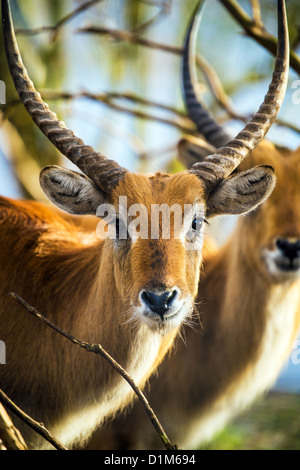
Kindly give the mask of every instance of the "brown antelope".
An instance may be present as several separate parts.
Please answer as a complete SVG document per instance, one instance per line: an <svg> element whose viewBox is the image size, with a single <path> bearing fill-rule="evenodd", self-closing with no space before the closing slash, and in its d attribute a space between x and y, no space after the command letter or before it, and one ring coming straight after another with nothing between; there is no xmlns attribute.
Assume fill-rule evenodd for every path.
<svg viewBox="0 0 300 470"><path fill-rule="evenodd" d="M195 449L207 442L232 419L266 391L272 387L290 352L300 327L300 147L295 151L277 148L265 139L237 169L243 173L247 168L265 162L275 168L277 183L272 195L258 208L245 216L239 218L236 228L224 246L213 251L209 246L204 262L196 300L201 322L197 329L187 328L184 342L179 342L151 378L145 392L152 406L174 442L181 448ZM159 449L159 441L140 404L136 403L132 409L96 434L90 443L89 448L132 449ZM184 61L184 84L187 107L199 130L209 141L208 147L227 144L228 136L212 119L197 101L190 67L193 57L190 53L194 46L192 42L196 29L195 18L187 36ZM180 143L181 157L190 164L200 159L204 143L186 139Z"/></svg>
<svg viewBox="0 0 300 470"><path fill-rule="evenodd" d="M197 291L202 252L203 219L220 214L244 213L256 207L268 197L275 185L274 170L267 165L251 168L240 174L232 175L235 169L261 141L276 118L285 93L288 71L288 46L284 5L280 1L279 44L273 79L261 108L235 139L186 171L174 175L160 174L146 176L129 172L82 142L50 110L34 87L22 62L14 33L8 0L2 0L2 15L6 52L11 74L21 100L37 125L48 138L83 174L54 166L47 167L41 173L41 186L51 201L70 215L37 202L16 201L0 198L1 273L0 278L0 335L6 346L6 365L1 366L0 387L22 408L34 418L42 422L65 444L69 446L86 437L105 419L133 399L129 386L103 361L70 344L20 309L8 295L8 291L15 291L59 326L80 338L102 344L116 360L120 362L141 387L169 349L180 326L190 314ZM148 210L150 227L151 205L190 205L179 238L164 239L161 235L156 239L136 237L117 237L120 227L128 223L118 199L127 196L128 208L138 203ZM104 204L113 205L117 214L113 222L117 239L106 238L99 240L95 231L97 209ZM31 433L22 427L24 435L32 447L43 446ZM198 241L193 250L187 248L192 236ZM194 207L204 206L204 213L196 213Z"/></svg>

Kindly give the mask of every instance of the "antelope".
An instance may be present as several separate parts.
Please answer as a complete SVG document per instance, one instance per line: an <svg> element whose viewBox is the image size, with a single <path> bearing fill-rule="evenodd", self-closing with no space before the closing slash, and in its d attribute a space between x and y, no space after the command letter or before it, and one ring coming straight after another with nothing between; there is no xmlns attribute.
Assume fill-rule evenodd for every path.
<svg viewBox="0 0 300 470"><path fill-rule="evenodd" d="M300 319L300 198L299 190L300 172L300 147L295 151L279 148L264 139L246 160L235 170L242 173L248 168L263 162L274 167L277 180L276 187L268 199L255 210L240 218L234 231L223 246L204 246L204 259L196 301L200 316L201 325L194 329L188 328L185 333L185 342L178 342L150 379L145 393L157 415L167 430L171 439L184 449L196 449L208 442L242 411L269 390L273 385L286 361L299 331ZM193 63L198 17L194 17L186 38L183 65L183 78L187 109L199 131L209 141L185 138L178 144L182 160L191 165L203 158L203 154L216 145L225 145L229 138L227 131L218 125L203 107L196 96ZM159 449L160 443L138 402L126 414L115 419L105 428L94 434L88 448L131 449Z"/></svg>
<svg viewBox="0 0 300 470"><path fill-rule="evenodd" d="M285 94L288 74L288 46L286 30L284 4L280 2L280 37L273 77L264 101L259 110L235 138L187 170L173 175L160 173L149 176L130 172L87 145L61 122L43 100L30 80L18 49L8 0L2 0L2 16L6 53L11 75L20 98L32 119L53 145L78 168L79 172L51 165L41 171L40 184L47 197L57 208L34 201L18 201L0 198L1 273L0 278L0 335L6 346L6 365L0 368L0 387L13 401L36 420L41 421L64 444L71 447L86 440L96 428L132 400L132 392L124 380L105 363L70 344L23 311L7 294L13 290L63 329L92 343L100 343L129 373L141 388L171 347L182 323L189 320L197 292L202 253L203 220L221 214L246 213L266 200L274 188L275 176L272 167L263 164L235 175L234 171L261 141L276 118ZM133 218L126 220L119 200L125 196L130 207L138 203L148 210L150 227L151 205L186 205L190 208L182 225L181 237L164 239L159 225L159 237L154 239L135 236L117 237L121 227ZM116 216L110 223L115 230L116 238L97 238L95 228L99 220L96 216L104 203L115 207ZM46 448L44 444L19 422L18 424L30 448ZM188 249L191 233L196 241L193 250ZM204 208L201 213L194 212L199 206Z"/></svg>

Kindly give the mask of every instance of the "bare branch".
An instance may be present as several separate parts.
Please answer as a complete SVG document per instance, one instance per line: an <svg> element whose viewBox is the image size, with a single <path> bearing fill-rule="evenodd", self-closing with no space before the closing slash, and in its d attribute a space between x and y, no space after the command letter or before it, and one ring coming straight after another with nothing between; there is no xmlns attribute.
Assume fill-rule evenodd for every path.
<svg viewBox="0 0 300 470"><path fill-rule="evenodd" d="M261 28L263 28L263 24L261 16L261 12L260 1L258 0L250 0L252 11L252 16L255 23L257 25Z"/></svg>
<svg viewBox="0 0 300 470"><path fill-rule="evenodd" d="M263 25L255 22L241 7L236 0L220 0L225 7L242 27L248 36L255 40L275 56L276 56L277 46L277 39L269 33L266 30ZM300 58L292 49L290 52L290 64L293 69L300 75Z"/></svg>
<svg viewBox="0 0 300 470"><path fill-rule="evenodd" d="M52 32L51 41L55 40L59 31L64 25L72 20L81 13L91 7L103 0L90 0L85 3L81 5L61 19L56 25L52 26L43 26L38 28L32 29L16 29L16 34L29 35L35 35L39 34L43 32Z"/></svg>
<svg viewBox="0 0 300 470"><path fill-rule="evenodd" d="M139 118L146 119L158 122L178 128L181 131L193 135L198 133L193 122L190 119L185 112L180 111L173 107L141 97L133 93L126 92L122 93L112 92L108 92L100 94L96 94L85 91L77 93L48 91L42 92L43 97L48 100L60 100L58 99L71 100L81 98L87 98L105 104L113 109L133 115ZM123 107L112 102L112 99L118 99L127 100L167 111L174 115L174 118L164 118L144 112ZM231 107L231 103L220 83L221 88L218 93L219 95L224 94L222 99L223 107L225 102L227 102L226 111L230 118L239 120L246 123L251 118L251 114L239 114ZM287 128L300 135L300 128L293 124L286 122L284 119L276 118L276 125ZM216 74L217 80L213 82L214 90L217 90L219 79ZM217 101L221 104L219 100Z"/></svg>
<svg viewBox="0 0 300 470"><path fill-rule="evenodd" d="M172 444L166 434L145 396L130 376L119 363L114 360L100 344L88 343L78 339L63 330L41 314L40 312L30 305L23 299L15 293L11 292L10 295L23 307L30 313L38 318L51 328L73 343L85 349L86 351L101 355L106 360L129 384L142 403L145 408L150 420L166 448L167 450L177 449L177 446Z"/></svg>
<svg viewBox="0 0 300 470"><path fill-rule="evenodd" d="M40 171L40 167L27 149L21 137L16 128L7 117L9 106L8 104L6 108L6 113L0 112L0 127L1 147L4 156L9 162L13 169L15 178L17 179L25 194L33 199L42 201L46 199L44 194L39 185L35 184L38 180Z"/></svg>
<svg viewBox="0 0 300 470"><path fill-rule="evenodd" d="M90 26L88 27L80 28L76 31L79 33L106 35L118 41L124 41L144 46L150 48L178 55L182 55L183 51L183 47L164 44L141 37L137 32L94 26ZM218 103L228 114L231 118L240 120L244 122L247 120L247 116L244 116L234 110L232 103L225 91L214 69L203 57L198 54L196 57L196 63L202 71L212 93ZM189 131L184 124L155 117L150 116L141 112L133 111L131 113L143 119L150 119L174 126L185 132ZM122 112L130 112L130 110L108 103L104 95L98 95L97 100L108 104L115 109ZM34 34L38 32L37 30L33 30ZM66 95L64 99L68 99Z"/></svg>
<svg viewBox="0 0 300 470"><path fill-rule="evenodd" d="M106 93L96 94L84 91L77 93L44 91L43 94L44 99L49 100L57 100L61 99L66 100L70 100L82 98L87 98L104 104L117 111L133 115L141 119L146 119L175 127L183 132L187 132L192 134L196 133L196 129L194 125L188 117L174 108L139 97L133 94L123 93L125 94L117 93ZM167 118L150 114L144 111L132 109L115 103L112 99L123 99L142 103L168 111L174 114L174 118Z"/></svg>
<svg viewBox="0 0 300 470"><path fill-rule="evenodd" d="M169 13L170 9L170 4L168 0L167 1L163 0L164 1L148 0L138 0L141 2L149 5L158 7L159 11L151 18L147 21L133 30L134 33L140 33L144 32L149 29L153 25L158 23L163 17Z"/></svg>
<svg viewBox="0 0 300 470"><path fill-rule="evenodd" d="M242 115L234 110L231 100L226 93L220 80L216 72L212 66L207 62L205 58L197 54L196 61L197 65L201 68L202 72L203 72L209 87L213 95L217 102L228 114L231 118L240 120L247 123L248 116Z"/></svg>
<svg viewBox="0 0 300 470"><path fill-rule="evenodd" d="M7 450L7 449L4 444L2 440L0 438L0 451Z"/></svg>
<svg viewBox="0 0 300 470"><path fill-rule="evenodd" d="M27 446L19 430L15 427L5 409L3 405L0 402L0 434L1 440L6 450L28 450ZM1 451L1 444L0 449Z"/></svg>
<svg viewBox="0 0 300 470"><path fill-rule="evenodd" d="M34 420L23 411L15 404L11 401L9 397L0 389L0 402L3 404L11 411L15 414L24 422L39 434L50 443L58 450L69 450L64 446L47 430L43 424L38 422Z"/></svg>
<svg viewBox="0 0 300 470"><path fill-rule="evenodd" d="M130 31L118 30L102 27L88 26L90 27L81 28L76 31L79 33L109 35L112 39L125 41L161 51L178 55L183 55L183 47L164 44L144 38ZM198 54L196 57L196 64L200 67L211 90L215 98L221 107L228 113L230 117L244 121L246 116L242 116L234 110L232 104L223 87L214 69L203 57Z"/></svg>

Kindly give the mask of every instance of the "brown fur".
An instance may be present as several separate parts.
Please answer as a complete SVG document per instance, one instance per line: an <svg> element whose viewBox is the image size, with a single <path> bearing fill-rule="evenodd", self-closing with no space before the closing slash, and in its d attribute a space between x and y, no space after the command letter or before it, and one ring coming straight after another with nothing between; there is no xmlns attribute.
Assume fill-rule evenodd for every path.
<svg viewBox="0 0 300 470"><path fill-rule="evenodd" d="M1 241L0 260L1 269L0 288L1 305L0 318L0 338L6 345L7 364L0 370L0 386L15 402L35 419L41 421L63 441L70 446L75 439L82 438L80 429L75 437L70 438L65 435L63 428L65 421L90 406L103 405L106 399L108 404L95 421L94 426L133 398L130 388L122 389L124 381L103 359L89 354L73 345L26 312L8 295L9 291L14 291L63 329L83 340L100 343L118 361L128 370L141 387L171 346L178 327L154 331L137 319L133 323L131 317L132 305L138 304L138 294L141 288L162 285L171 287L175 282L180 288L183 296L196 296L201 255L199 251L186 252L178 240L137 240L132 247L116 249L112 240L98 240L95 230L98 219L91 217L71 216L39 203L18 201L0 198L0 237ZM146 203L149 208L151 203L183 203L192 203L203 200L201 181L193 175L185 174L168 177L159 173L156 177L128 174L126 180L117 187L112 196L112 202L116 203L119 195L128 195L128 205L135 203ZM32 447L41 445L34 435L25 427L21 429ZM139 362L143 365L142 370L137 373ZM91 430L83 431L84 437Z"/></svg>
<svg viewBox="0 0 300 470"><path fill-rule="evenodd" d="M294 237L300 240L300 195L299 191L300 171L300 148L294 152L277 150L270 142L263 142L240 169L260 163L266 163L274 166L278 184L270 198L254 212L240 218L235 230L224 247L211 253L204 262L196 301L201 321L197 329L187 328L185 342L178 341L170 357L165 358L156 375L152 377L145 393L171 439L182 448L196 448L210 438L241 410L261 394L272 386L289 353L300 327L300 277L276 276L269 271L263 260L263 252L266 247L273 249L276 237ZM95 449L149 449L162 448L161 443L140 404L136 403L131 411L115 420L100 432L96 433L88 448Z"/></svg>

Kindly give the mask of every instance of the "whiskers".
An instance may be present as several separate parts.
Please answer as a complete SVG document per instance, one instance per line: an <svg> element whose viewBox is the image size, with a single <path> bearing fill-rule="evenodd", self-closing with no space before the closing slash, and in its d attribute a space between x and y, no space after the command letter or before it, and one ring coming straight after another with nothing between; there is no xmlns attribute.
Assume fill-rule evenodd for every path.
<svg viewBox="0 0 300 470"><path fill-rule="evenodd" d="M122 313L123 321L122 320L122 325L130 325L133 332L137 332L137 331L141 326L142 322L141 321L140 315L137 310L137 308L133 305L132 304L129 308L125 309L124 313Z"/></svg>
<svg viewBox="0 0 300 470"><path fill-rule="evenodd" d="M201 334L202 331L203 333L203 325L201 319L201 315L199 311L198 307L202 302L198 303L194 302L191 306L190 311L187 316L183 319L181 326L181 327L178 333L178 337L182 340L186 347L187 347L186 336L186 328L190 328L196 333Z"/></svg>

